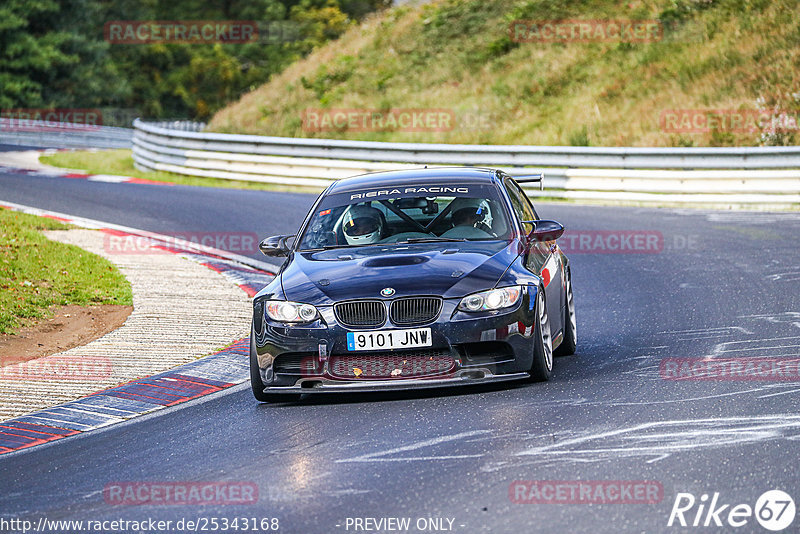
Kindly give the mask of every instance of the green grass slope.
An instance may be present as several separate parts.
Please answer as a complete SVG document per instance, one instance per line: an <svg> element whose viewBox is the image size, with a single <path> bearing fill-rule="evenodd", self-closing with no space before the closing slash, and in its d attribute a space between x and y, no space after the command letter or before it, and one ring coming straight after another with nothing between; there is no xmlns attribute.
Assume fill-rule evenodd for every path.
<svg viewBox="0 0 800 534"><path fill-rule="evenodd" d="M215 115L209 125L212 131L282 136L418 142L622 146L720 146L798 143L800 136L791 126L786 132L770 133L769 126L754 132L730 132L723 128L697 133L664 131L659 121L665 111L674 109L779 110L796 118L800 112L800 6L799 0L592 0L443 0L420 6L400 6L377 15L297 63ZM574 19L658 20L664 25L663 39L648 43L600 42L516 43L509 34L510 22L521 19L540 21ZM320 108L382 110L401 108L451 110L454 126L443 131L361 131L346 128L318 133L303 127L303 112Z"/></svg>
<svg viewBox="0 0 800 534"><path fill-rule="evenodd" d="M130 284L114 265L107 260L73 245L68 245L49 240L42 234L41 230L59 230L69 228L54 220L0 208L0 334L12 334L21 326L32 324L36 319L49 316L51 306L75 304L84 306L98 304L132 305L132 296Z"/></svg>

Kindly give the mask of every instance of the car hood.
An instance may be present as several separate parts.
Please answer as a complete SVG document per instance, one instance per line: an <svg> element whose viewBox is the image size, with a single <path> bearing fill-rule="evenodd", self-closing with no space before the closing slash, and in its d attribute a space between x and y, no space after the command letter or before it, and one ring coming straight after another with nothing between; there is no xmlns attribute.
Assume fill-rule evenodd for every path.
<svg viewBox="0 0 800 534"><path fill-rule="evenodd" d="M486 242L436 243L364 247L356 249L336 249L318 252L296 253L281 275L283 288L287 299L317 305L329 305L342 300L366 298L381 298L381 289L394 288L394 297L417 295L436 295L448 298L462 297L470 293L492 288L519 254L518 242L493 241Z"/></svg>

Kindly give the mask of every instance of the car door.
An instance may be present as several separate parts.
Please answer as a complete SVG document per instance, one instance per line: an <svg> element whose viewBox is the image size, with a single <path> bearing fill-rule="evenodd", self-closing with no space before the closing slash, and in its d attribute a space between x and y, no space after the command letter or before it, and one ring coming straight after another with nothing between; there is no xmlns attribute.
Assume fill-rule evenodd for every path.
<svg viewBox="0 0 800 534"><path fill-rule="evenodd" d="M562 330L563 302L564 295L560 254L557 253L556 241L532 242L526 252L525 267L542 278L545 292L548 313L551 326L551 334L555 337ZM505 183L512 205L520 221L531 220L538 220L539 218L532 204L520 186L510 178L506 178ZM526 235L533 229L531 224L523 224L523 231Z"/></svg>

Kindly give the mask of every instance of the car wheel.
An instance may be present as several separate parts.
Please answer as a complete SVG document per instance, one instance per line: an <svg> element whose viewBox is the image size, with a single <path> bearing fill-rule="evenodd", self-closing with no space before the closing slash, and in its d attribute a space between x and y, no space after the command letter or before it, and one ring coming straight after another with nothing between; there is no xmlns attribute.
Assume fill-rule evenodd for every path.
<svg viewBox="0 0 800 534"><path fill-rule="evenodd" d="M251 387L254 397L261 402L270 402L274 403L287 402L294 402L300 399L301 395L287 394L269 394L264 392L265 386L262 381L258 365L254 331L251 328L250 345L250 371Z"/></svg>
<svg viewBox="0 0 800 534"><path fill-rule="evenodd" d="M571 274L568 269L566 278L565 299L566 303L564 317L564 334L562 342L554 352L555 356L563 356L572 355L576 352L577 334L575 307L571 278Z"/></svg>
<svg viewBox="0 0 800 534"><path fill-rule="evenodd" d="M536 308L537 320L534 333L533 346L533 362L529 372L532 381L544 381L549 380L552 371L553 363L553 353L549 319L545 302L543 288L538 289L536 299Z"/></svg>

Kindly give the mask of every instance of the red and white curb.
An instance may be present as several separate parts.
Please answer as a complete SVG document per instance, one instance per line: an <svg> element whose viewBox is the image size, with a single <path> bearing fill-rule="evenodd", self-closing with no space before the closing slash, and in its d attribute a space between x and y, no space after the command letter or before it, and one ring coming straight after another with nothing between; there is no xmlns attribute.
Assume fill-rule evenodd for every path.
<svg viewBox="0 0 800 534"><path fill-rule="evenodd" d="M38 156L51 154L56 152L71 151L70 149L64 150L31 150L4 152L0 152L0 169L7 173L34 176L57 177L73 179L83 179L94 182L169 185L174 185L173 183L150 180L121 175L99 174L91 174L64 169L41 163Z"/></svg>
<svg viewBox="0 0 800 534"><path fill-rule="evenodd" d="M4 172L8 173L35 176L56 177L74 179L84 179L90 181L112 183L123 183L167 185L174 185L174 183L149 180L134 177L118 175L98 174L90 174L67 171L33 169L10 167L0 166Z"/></svg>
<svg viewBox="0 0 800 534"><path fill-rule="evenodd" d="M249 339L245 338L214 354L161 373L110 388L64 404L0 422L0 455L17 451L111 425L208 395L245 382L249 379ZM159 247L197 262L226 276L251 296L273 278L274 266L235 254L164 235L4 201L0 201L0 206L17 211L50 218L85 228L94 229L119 235L130 235L147 238Z"/></svg>

